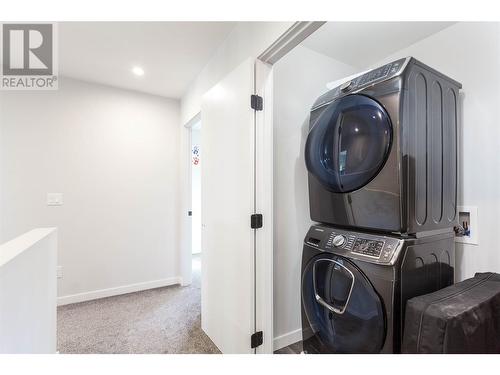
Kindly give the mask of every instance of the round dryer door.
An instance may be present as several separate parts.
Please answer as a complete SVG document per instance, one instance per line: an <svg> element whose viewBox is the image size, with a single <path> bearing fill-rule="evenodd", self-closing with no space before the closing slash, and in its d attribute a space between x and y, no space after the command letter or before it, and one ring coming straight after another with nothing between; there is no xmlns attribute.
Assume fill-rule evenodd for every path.
<svg viewBox="0 0 500 375"><path fill-rule="evenodd" d="M302 279L302 292L303 306L309 325L308 330L316 337L324 351L332 353L378 353L382 348L385 338L385 316L381 300L371 284L361 271L347 259L330 254L323 254L312 259L304 269Z"/></svg>
<svg viewBox="0 0 500 375"><path fill-rule="evenodd" d="M389 116L383 107L375 100L364 95L354 94L334 100L320 115L308 134L305 150L306 165L309 172L314 175L323 186L330 191L337 193L347 193L361 188L373 179L383 166L389 154L392 138L392 126Z"/></svg>

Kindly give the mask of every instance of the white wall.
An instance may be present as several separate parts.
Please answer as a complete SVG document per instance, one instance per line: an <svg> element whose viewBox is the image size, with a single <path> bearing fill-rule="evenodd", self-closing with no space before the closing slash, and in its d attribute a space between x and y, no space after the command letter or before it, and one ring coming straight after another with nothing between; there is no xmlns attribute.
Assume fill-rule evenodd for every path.
<svg viewBox="0 0 500 375"><path fill-rule="evenodd" d="M198 145L199 155L198 154L199 164L195 165L193 160L192 162L191 167L192 176L191 174L192 194L192 253L197 254L201 252L201 179L202 158L201 151L201 128L198 127L192 128L191 139L192 148ZM196 157L193 153L192 158Z"/></svg>
<svg viewBox="0 0 500 375"><path fill-rule="evenodd" d="M33 228L43 226L59 227L59 265L63 267L63 278L59 280L58 293L64 303L179 282L177 220L178 216L179 174L179 101L63 78L56 92L1 92L0 97L0 123L2 135L0 147L1 215L3 222L0 238L2 242ZM47 207L46 194L50 192L64 193L64 206Z"/></svg>
<svg viewBox="0 0 500 375"><path fill-rule="evenodd" d="M500 272L500 247L497 236L500 228L499 220L500 206L500 159L498 155L500 148L500 125L497 112L500 105L500 23L458 23L398 52L384 60L379 65L403 56L412 56L462 83L463 87L461 97L463 109L461 125L459 148L460 155L459 162L458 205L478 206L479 236L479 246L457 244L456 279L461 280L473 276L475 272L487 271Z"/></svg>
<svg viewBox="0 0 500 375"><path fill-rule="evenodd" d="M326 83L345 77L356 72L355 68L301 46L298 46L274 65L274 324L275 348L285 346L301 339L300 302L300 289L301 261L303 238L311 224L308 201L307 172L304 160L304 147L309 125L309 110L317 97L327 91Z"/></svg>
<svg viewBox="0 0 500 375"><path fill-rule="evenodd" d="M0 353L54 354L56 350L56 294L57 230L53 228L39 228L24 234L0 246Z"/></svg>
<svg viewBox="0 0 500 375"><path fill-rule="evenodd" d="M240 22L230 34L225 41L217 50L208 63L193 82L181 100L181 114L182 124L186 124L191 119L200 111L201 97L211 88L247 58L252 57L256 58L263 52L289 28L293 25L293 22Z"/></svg>

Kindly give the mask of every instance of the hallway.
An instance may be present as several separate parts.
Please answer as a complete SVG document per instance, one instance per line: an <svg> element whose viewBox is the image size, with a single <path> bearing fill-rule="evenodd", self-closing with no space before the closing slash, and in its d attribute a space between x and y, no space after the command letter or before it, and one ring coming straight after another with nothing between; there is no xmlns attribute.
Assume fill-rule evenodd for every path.
<svg viewBox="0 0 500 375"><path fill-rule="evenodd" d="M58 349L60 353L94 354L99 353L142 353L203 354L220 353L217 348L201 329L201 288L200 255L194 255L193 260L193 282L189 287L171 286L63 306L58 308Z"/></svg>

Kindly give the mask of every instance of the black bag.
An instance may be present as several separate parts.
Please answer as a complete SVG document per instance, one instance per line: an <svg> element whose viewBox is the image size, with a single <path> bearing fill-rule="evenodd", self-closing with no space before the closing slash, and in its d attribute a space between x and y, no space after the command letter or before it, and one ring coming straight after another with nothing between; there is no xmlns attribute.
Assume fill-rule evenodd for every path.
<svg viewBox="0 0 500 375"><path fill-rule="evenodd" d="M476 273L474 277L435 292L408 300L406 308L402 353L500 353L500 275L495 273Z"/></svg>

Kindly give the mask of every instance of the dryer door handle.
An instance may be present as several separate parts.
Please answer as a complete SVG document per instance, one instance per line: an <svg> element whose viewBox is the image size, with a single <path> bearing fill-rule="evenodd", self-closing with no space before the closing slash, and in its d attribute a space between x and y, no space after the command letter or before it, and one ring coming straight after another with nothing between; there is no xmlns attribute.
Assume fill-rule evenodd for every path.
<svg viewBox="0 0 500 375"><path fill-rule="evenodd" d="M339 262L335 260L331 259L319 259L314 262L313 268L313 285L315 298L317 302L329 310L337 314L343 314L347 308L353 289L355 281L355 277L353 273L349 269ZM340 309L326 302L319 294L317 290L316 283L316 267L318 262L324 262L326 261L331 262L345 270L349 275L352 280L347 299L343 307Z"/></svg>

